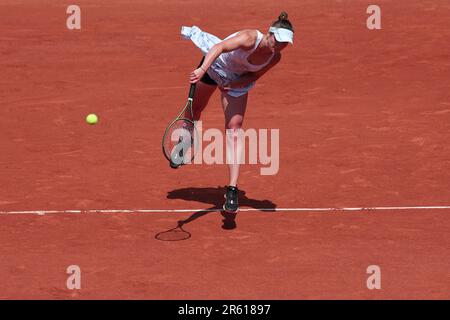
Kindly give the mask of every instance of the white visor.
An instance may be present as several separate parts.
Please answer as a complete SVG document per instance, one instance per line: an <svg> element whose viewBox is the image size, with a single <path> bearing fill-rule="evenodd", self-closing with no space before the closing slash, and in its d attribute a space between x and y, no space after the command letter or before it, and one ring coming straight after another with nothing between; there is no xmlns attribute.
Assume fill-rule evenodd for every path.
<svg viewBox="0 0 450 320"><path fill-rule="evenodd" d="M275 39L279 42L288 42L292 44L293 44L293 38L294 34L293 31L283 28L270 27L269 32L273 33L275 37Z"/></svg>

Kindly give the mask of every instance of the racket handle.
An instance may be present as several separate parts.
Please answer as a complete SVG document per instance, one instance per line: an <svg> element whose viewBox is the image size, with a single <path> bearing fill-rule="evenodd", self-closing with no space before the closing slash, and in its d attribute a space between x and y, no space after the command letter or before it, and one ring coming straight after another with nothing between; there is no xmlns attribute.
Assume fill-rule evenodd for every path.
<svg viewBox="0 0 450 320"><path fill-rule="evenodd" d="M196 85L197 84L191 84L189 94L189 99L193 99L195 91ZM199 62L198 68L200 68L204 61L205 57L206 56L203 56L200 63Z"/></svg>
<svg viewBox="0 0 450 320"><path fill-rule="evenodd" d="M191 99L193 99L196 87L196 84L194 83L190 85L189 95L189 99L193 100Z"/></svg>

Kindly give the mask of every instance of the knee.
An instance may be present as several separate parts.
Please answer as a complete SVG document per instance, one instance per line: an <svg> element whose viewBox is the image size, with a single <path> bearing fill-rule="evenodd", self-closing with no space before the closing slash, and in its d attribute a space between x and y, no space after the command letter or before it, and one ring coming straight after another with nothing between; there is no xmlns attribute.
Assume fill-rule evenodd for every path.
<svg viewBox="0 0 450 320"><path fill-rule="evenodd" d="M226 124L226 129L228 130L237 131L242 128L242 120L238 119L240 120L233 120Z"/></svg>

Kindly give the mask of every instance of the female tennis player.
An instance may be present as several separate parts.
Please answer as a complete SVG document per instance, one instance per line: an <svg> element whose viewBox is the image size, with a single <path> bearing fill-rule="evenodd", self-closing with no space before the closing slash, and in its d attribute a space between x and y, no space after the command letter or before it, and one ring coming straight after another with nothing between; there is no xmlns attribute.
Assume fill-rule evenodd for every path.
<svg viewBox="0 0 450 320"><path fill-rule="evenodd" d="M211 34L205 32L196 26L190 27L182 27L181 32L185 39L189 39L202 51L205 56L202 64L190 74L190 83L197 83L193 104L194 120L199 120L201 113L207 105L210 97L218 86L221 92L221 101L225 117L225 127L228 132L232 131L232 136L227 138L233 139L234 153L238 159L242 155L241 144L236 142L239 130L242 126L247 103L248 93L258 79L279 62L281 58L281 52L289 43L293 44L294 30L286 12L282 12L278 18L269 29L268 33L264 34L257 30L252 29L239 31L222 40ZM236 160L229 164L229 182L225 194L225 203L223 207L226 212L233 213L238 212L238 191L237 184L239 173L239 164Z"/></svg>

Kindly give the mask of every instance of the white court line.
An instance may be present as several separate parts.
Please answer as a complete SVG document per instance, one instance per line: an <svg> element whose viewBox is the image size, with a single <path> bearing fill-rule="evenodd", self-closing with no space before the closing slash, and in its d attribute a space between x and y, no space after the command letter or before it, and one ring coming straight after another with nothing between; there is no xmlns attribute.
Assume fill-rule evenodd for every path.
<svg viewBox="0 0 450 320"><path fill-rule="evenodd" d="M126 213L179 213L190 212L205 211L220 212L224 210L220 209L119 209L115 210L111 209L107 209L103 210L45 210L23 211L0 211L0 215L24 215L28 214L33 215L60 214L84 214L101 213L105 214ZM352 211L372 211L395 210L450 210L450 206L402 206L394 207L362 207L322 208L243 208L238 211L243 212L257 211L272 212L296 212L310 211L329 212Z"/></svg>

